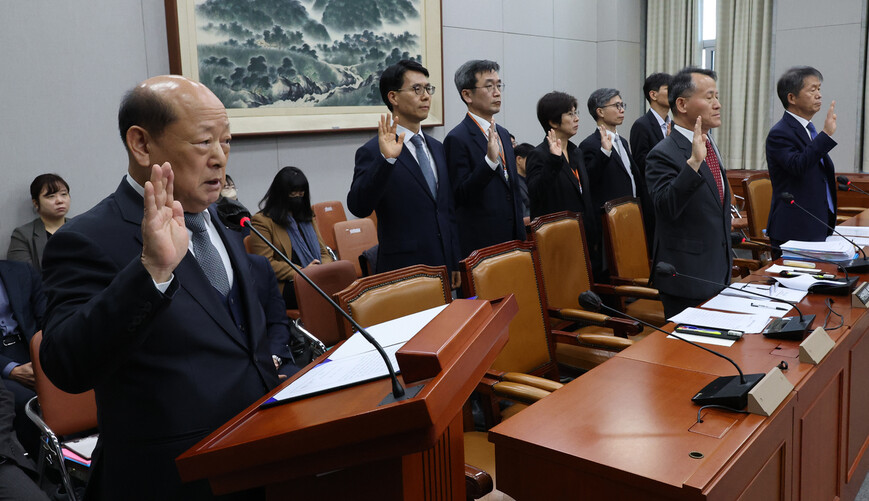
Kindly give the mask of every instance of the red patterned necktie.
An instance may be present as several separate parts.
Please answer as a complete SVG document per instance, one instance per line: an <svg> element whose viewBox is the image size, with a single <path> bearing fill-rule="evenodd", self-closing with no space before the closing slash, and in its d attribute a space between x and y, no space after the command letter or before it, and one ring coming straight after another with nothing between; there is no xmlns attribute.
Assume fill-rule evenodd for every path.
<svg viewBox="0 0 869 501"><path fill-rule="evenodd" d="M721 173L719 161L715 154L710 141L707 138L706 143L707 154L705 160L705 161L712 174L717 186L719 195L719 201L723 206L724 198L724 190L723 181Z"/></svg>

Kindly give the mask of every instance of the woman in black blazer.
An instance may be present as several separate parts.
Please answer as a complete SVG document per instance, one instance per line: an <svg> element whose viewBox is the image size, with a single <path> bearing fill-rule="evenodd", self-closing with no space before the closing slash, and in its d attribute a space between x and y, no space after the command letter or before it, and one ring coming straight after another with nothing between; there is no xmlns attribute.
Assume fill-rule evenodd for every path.
<svg viewBox="0 0 869 501"><path fill-rule="evenodd" d="M70 207L70 196L68 183L57 174L41 174L34 179L30 186L31 199L35 210L39 217L28 223L18 227L13 231L7 254L7 259L30 263L41 274L41 262L43 250L49 237L55 233L66 221L66 216Z"/></svg>

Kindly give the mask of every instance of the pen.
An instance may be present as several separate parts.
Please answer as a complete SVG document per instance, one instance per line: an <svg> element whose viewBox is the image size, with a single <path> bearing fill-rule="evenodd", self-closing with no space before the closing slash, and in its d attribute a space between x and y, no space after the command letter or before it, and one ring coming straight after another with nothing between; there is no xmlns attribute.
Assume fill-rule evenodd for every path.
<svg viewBox="0 0 869 501"><path fill-rule="evenodd" d="M776 306L753 303L749 304L753 307L757 307L768 308L783 311L788 311L790 308Z"/></svg>
<svg viewBox="0 0 869 501"><path fill-rule="evenodd" d="M693 333L699 333L720 336L724 334L721 331L704 329L702 328L691 326L682 326L676 329L680 331L685 331Z"/></svg>

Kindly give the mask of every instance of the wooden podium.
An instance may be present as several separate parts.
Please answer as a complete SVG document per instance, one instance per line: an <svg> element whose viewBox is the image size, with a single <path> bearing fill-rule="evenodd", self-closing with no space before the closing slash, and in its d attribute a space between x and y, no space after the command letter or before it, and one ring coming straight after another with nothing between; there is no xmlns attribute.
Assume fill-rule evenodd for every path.
<svg viewBox="0 0 869 501"><path fill-rule="evenodd" d="M407 386L423 385L414 397L381 406L383 399L392 392L388 377L273 407L259 408L261 404L303 373L297 374L177 458L176 463L183 481L208 479L215 495L264 486L267 499L285 499L290 495L299 499L398 499L443 500L465 498L462 406L506 343L509 324L519 307L512 295L499 301L455 300L396 354Z"/></svg>

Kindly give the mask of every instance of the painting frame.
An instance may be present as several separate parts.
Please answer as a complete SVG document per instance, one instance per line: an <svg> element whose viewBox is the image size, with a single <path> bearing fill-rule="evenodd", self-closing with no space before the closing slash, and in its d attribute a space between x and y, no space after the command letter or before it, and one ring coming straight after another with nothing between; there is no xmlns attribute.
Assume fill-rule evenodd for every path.
<svg viewBox="0 0 869 501"><path fill-rule="evenodd" d="M233 135L247 136L337 132L376 129L380 116L388 111L382 103L377 105L343 106L319 106L284 108L227 108ZM199 82L199 60L195 6L196 0L164 0L165 6L170 72ZM442 9L441 0L419 0L422 31L419 35L422 63L429 71L429 81L441 94L444 90L443 83L443 54ZM444 99L432 99L429 117L421 124L426 127L444 125ZM211 88L208 82L200 82Z"/></svg>

